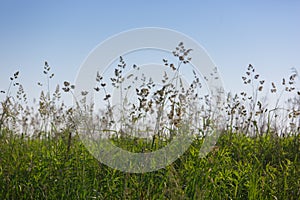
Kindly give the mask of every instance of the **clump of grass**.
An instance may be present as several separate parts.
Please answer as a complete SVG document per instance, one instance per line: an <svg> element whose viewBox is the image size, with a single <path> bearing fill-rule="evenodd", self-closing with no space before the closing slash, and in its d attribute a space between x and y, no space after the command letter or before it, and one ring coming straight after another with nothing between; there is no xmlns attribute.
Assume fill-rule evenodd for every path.
<svg viewBox="0 0 300 200"><path fill-rule="evenodd" d="M279 92L277 87L274 82L271 82L271 88L269 89L272 96L277 98L274 107L270 107L273 105L268 105L268 93L262 93L267 90L265 88L265 80L260 79L260 75L256 72L255 68L250 64L247 69L246 74L242 79L245 86L250 86L250 94L244 91L239 94L232 95L228 93L227 104L224 108L227 114L229 123L227 124L227 128L230 132L234 131L243 133L247 135L257 136L258 135L271 134L274 136L292 134L296 134L299 130L299 112L298 114L299 108L296 102L297 102L300 97L300 91L296 92L296 82L297 72L293 71L289 78L289 85L286 85L285 78L283 78L282 85L283 88L278 97L274 96ZM290 99L282 99L283 95L290 96ZM286 103L279 103L283 100L288 102Z"/></svg>

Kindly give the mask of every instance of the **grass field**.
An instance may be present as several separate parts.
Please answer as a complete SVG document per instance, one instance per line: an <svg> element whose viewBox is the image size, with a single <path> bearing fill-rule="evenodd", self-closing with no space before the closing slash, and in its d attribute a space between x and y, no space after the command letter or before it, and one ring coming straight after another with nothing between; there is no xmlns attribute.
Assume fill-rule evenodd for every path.
<svg viewBox="0 0 300 200"><path fill-rule="evenodd" d="M299 159L300 145L300 136L280 137L262 136L250 138L242 134L227 133L222 135L213 151L204 158L199 158L198 154L201 144L201 139L195 140L186 153L172 164L161 170L142 174L131 174L118 171L104 165L90 155L77 137L72 138L72 143L69 148L67 138L62 137L55 139L34 139L22 137L14 134L10 131L2 130L0 141L0 199L299 199L300 193L300 163ZM138 141L135 148L140 148Z"/></svg>
<svg viewBox="0 0 300 200"><path fill-rule="evenodd" d="M163 59L163 64L174 72L173 78L163 74L162 87L157 87L150 78L129 76L125 79L135 78L143 80L143 86L135 88L137 99L134 103L126 100L126 90L130 89L128 85L124 86L126 63L121 56L119 65L114 70L114 76L109 84L99 73L95 74L96 83L95 92L101 94L102 104L107 107L96 115L85 115L93 112L93 106L87 104L87 91L81 91L81 98L74 107L68 107L63 103L61 91L74 96L74 85L66 81L52 92L49 87L54 74L46 61L43 71L46 82L38 82L41 88L40 99L31 107L24 89L18 78L20 73L16 71L10 79L9 89L0 92L5 96L0 108L0 199L254 199L300 199L300 93L297 89L298 73L293 70L290 77L281 79L280 84L271 82L269 88L251 64L248 66L242 80L248 90L234 95L228 94L224 102L216 107L211 104L209 96L199 97L198 92L202 88L200 78L193 72L195 77L188 88L183 87L179 76L180 66L188 64L191 59L188 55L191 50L186 49L181 42L173 53L178 60L177 65ZM123 149L133 152L153 152L165 146L183 130L188 134L194 133L194 140L185 153L174 162L156 171L144 173L127 173L105 165L93 157L83 143L78 126L78 112L91 130L97 129L112 133L106 139ZM211 130L216 130L221 134L211 151L204 157L199 157L199 152ZM107 87L109 85L119 90L122 101L122 110L117 110L120 114L116 117L111 101L112 96ZM266 89L273 95L279 94L274 106L270 108L264 96ZM141 132L152 133L149 138L131 137ZM155 123L147 121L152 114ZM190 108L190 104L203 106ZM214 110L223 115L216 116ZM190 129L183 129L187 124ZM151 129L150 123L156 125ZM280 100L287 95L288 99ZM96 118L97 125L92 119Z"/></svg>

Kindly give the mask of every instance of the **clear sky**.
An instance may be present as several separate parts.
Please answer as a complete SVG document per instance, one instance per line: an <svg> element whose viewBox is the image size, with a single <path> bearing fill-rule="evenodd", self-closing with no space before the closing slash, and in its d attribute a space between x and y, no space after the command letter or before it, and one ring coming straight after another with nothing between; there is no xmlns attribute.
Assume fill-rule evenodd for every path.
<svg viewBox="0 0 300 200"><path fill-rule="evenodd" d="M55 75L53 80L52 87L66 80L74 81L80 66L91 50L101 42L111 36L130 29L145 27L156 27L169 28L183 33L193 38L205 48L219 69L222 76L226 91L239 91L242 84L241 77L249 63L253 64L261 75L267 79L280 81L284 75L289 75L292 66L300 71L300 1L293 0L281 1L277 0L255 1L202 1L198 0L192 1L159 0L145 1L126 0L122 1L94 1L90 0L84 1L71 0L57 1L34 1L0 0L0 90L6 90L9 83L9 78L15 71L20 70L21 75L20 80L25 87L25 91L29 94L35 94L34 90L38 90L37 82L44 80L42 74L44 61L48 61Z"/></svg>

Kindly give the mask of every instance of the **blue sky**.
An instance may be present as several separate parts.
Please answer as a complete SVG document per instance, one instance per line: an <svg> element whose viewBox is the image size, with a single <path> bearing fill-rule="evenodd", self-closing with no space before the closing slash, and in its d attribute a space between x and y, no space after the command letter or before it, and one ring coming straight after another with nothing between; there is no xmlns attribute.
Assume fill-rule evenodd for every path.
<svg viewBox="0 0 300 200"><path fill-rule="evenodd" d="M168 0L138 1L90 1L31 1L1 0L0 8L0 90L6 90L9 83L9 78L15 71L20 70L21 75L20 80L25 87L25 91L31 96L36 96L39 89L36 82L45 80L42 74L44 61L48 61L55 75L52 84L52 88L66 80L74 81L80 66L91 50L101 42L111 36L130 29L145 27L159 27L172 29L183 33L191 37L204 47L218 67L223 79L226 91L239 91L242 86L241 77L249 63L253 64L261 75L268 80L276 80L280 82L281 78L290 74L290 68L294 67L300 71L300 1L211 1L172 1Z"/></svg>

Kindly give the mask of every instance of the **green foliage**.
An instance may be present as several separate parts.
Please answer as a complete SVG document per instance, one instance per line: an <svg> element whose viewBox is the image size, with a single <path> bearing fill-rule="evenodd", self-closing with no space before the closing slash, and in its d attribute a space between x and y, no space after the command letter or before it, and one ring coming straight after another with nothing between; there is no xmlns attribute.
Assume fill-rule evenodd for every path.
<svg viewBox="0 0 300 200"><path fill-rule="evenodd" d="M92 117L100 121L100 131L111 134L107 139L115 145L131 152L151 152L168 145L187 122L189 127L193 127L188 134L194 134L195 138L188 150L173 163L157 171L140 174L122 172L104 165L92 156L79 138L75 113L93 113L93 106L86 103L88 92L82 91L75 107L67 107L61 100L61 90L74 96L74 85L65 80L61 89L58 84L55 91L51 93L50 81L54 75L46 61L43 70L47 82L38 84L42 89L36 107L29 108L26 94L22 85L18 80L19 72L15 72L10 79L9 89L0 92L7 95L0 106L0 199L254 199L298 199L300 195L300 119L299 101L300 91L295 92L298 74L295 70L290 77L282 81L282 91L273 109L268 108L261 95L266 83L250 64L247 69L246 75L242 77L245 85L251 87L252 95L245 92L234 95L228 94L227 101L219 108L224 118L215 118L209 96L200 97L197 91L201 89L201 81L193 70L194 79L189 87L183 88L179 74L180 69L192 59L188 56L192 49L186 49L181 42L173 53L178 62L177 66L163 58L164 66L174 71L174 78L163 75L162 86L155 86L151 77L138 77L129 73L126 80L134 81L126 87L125 80L126 64L121 56L119 65L114 69L114 76L107 79L98 73L96 75L96 83L95 92L103 95L102 99L107 108L98 115ZM207 134L215 128L215 124L222 124L220 138L209 154L203 158L198 155ZM108 90L109 84L120 91L121 107L119 116L113 116L112 95ZM142 79L142 86L134 89L138 98L136 102L128 103L125 92L140 78ZM279 102L284 92L295 95L282 108ZM190 103L196 101L203 107L188 112ZM272 82L270 92L275 94L280 88ZM154 115L154 123L146 120L148 115ZM140 133L150 134L150 137L135 137ZM140 69L134 64L133 70ZM96 128L92 122L90 129ZM148 126L152 123L155 129ZM87 122L92 121L88 117Z"/></svg>
<svg viewBox="0 0 300 200"><path fill-rule="evenodd" d="M293 136L281 138L260 137L250 138L244 135L228 134L222 135L216 147L204 158L199 158L198 154L202 141L196 139L186 153L171 165L158 171L142 174L129 174L112 169L102 164L92 157L77 137L73 138L71 149L63 138L36 139L18 136L9 131L3 130L0 141L0 199L297 199L300 195L300 185L299 136ZM129 138L118 144L131 149L134 142L137 149L143 147L142 143Z"/></svg>

